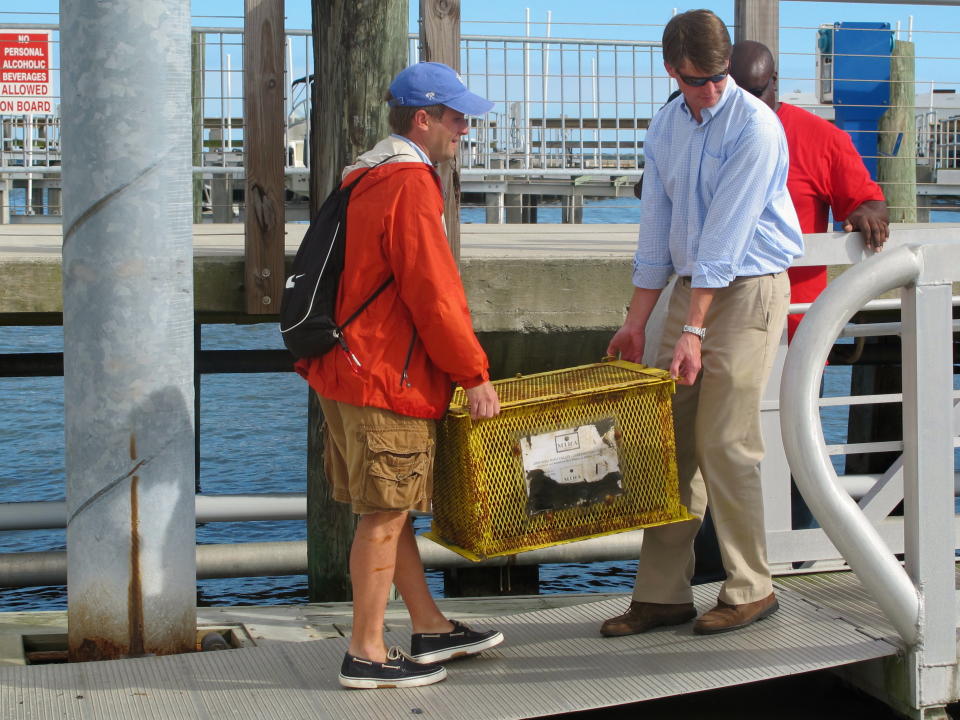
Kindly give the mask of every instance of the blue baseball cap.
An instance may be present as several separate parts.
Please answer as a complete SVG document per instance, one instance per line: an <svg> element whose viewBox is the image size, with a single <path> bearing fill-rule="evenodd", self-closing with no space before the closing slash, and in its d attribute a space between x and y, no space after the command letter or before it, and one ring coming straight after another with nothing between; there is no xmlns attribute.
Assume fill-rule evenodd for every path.
<svg viewBox="0 0 960 720"><path fill-rule="evenodd" d="M490 111L495 104L470 91L455 70L444 64L432 62L420 62L401 71L392 82L389 89L392 97L388 104L392 107L420 107L434 105L443 105L468 115L480 115Z"/></svg>

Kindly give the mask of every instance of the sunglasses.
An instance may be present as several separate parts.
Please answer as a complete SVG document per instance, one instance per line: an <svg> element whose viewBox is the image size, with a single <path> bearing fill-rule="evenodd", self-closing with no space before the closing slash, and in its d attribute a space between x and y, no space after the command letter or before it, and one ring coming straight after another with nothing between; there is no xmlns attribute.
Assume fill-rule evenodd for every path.
<svg viewBox="0 0 960 720"><path fill-rule="evenodd" d="M686 84L693 87L703 87L707 82L718 83L724 80L728 74L728 70L722 73L706 77L689 76L679 75L680 79Z"/></svg>

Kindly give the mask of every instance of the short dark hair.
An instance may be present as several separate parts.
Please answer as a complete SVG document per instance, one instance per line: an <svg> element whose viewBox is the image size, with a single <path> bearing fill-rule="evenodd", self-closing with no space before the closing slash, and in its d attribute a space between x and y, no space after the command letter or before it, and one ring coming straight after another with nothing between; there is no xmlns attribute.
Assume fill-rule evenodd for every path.
<svg viewBox="0 0 960 720"><path fill-rule="evenodd" d="M666 25L662 39L662 48L664 61L676 69L687 60L699 70L708 74L720 73L727 69L732 47L728 30L720 18L709 10L702 9L688 11L674 16Z"/></svg>
<svg viewBox="0 0 960 720"><path fill-rule="evenodd" d="M407 133L410 129L415 115L418 110L423 110L433 117L438 119L442 118L446 106L442 105L431 105L427 106L391 106L388 115L388 124L393 132L401 135ZM393 99L392 93L388 90L383 98L387 102Z"/></svg>

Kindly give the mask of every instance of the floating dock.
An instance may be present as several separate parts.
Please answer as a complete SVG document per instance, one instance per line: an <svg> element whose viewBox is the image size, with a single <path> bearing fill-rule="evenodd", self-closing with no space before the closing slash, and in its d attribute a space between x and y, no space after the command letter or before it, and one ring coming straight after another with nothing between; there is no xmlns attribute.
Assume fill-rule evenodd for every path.
<svg viewBox="0 0 960 720"><path fill-rule="evenodd" d="M298 718L370 719L419 715L431 718L513 719L543 717L705 691L853 664L896 663L904 651L898 637L849 572L776 580L781 609L776 615L741 631L713 636L694 636L691 623L623 638L602 638L597 630L603 619L622 612L630 598L625 595L562 595L440 600L441 609L451 617L504 630L504 644L475 658L449 663L447 681L427 688L373 692L347 691L338 686L337 674L351 628L349 603L281 607L200 608L198 634L208 629L229 630L237 649L182 655L72 664L22 665L15 652L24 635L57 637L65 632L65 612L0 614L0 706L4 718L176 717L180 718L241 717ZM401 604L392 602L387 615L387 643L408 646L409 625ZM701 613L713 606L720 584L696 586L695 603Z"/></svg>

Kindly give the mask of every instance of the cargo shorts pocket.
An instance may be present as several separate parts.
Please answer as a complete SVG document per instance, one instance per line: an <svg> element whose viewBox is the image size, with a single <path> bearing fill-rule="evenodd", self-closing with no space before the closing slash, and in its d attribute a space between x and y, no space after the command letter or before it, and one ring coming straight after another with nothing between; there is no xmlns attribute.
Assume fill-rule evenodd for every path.
<svg viewBox="0 0 960 720"><path fill-rule="evenodd" d="M377 429L366 433L365 479L362 501L368 506L388 510L405 510L424 500L433 457L434 441L427 434L413 433L406 429L392 430Z"/></svg>

